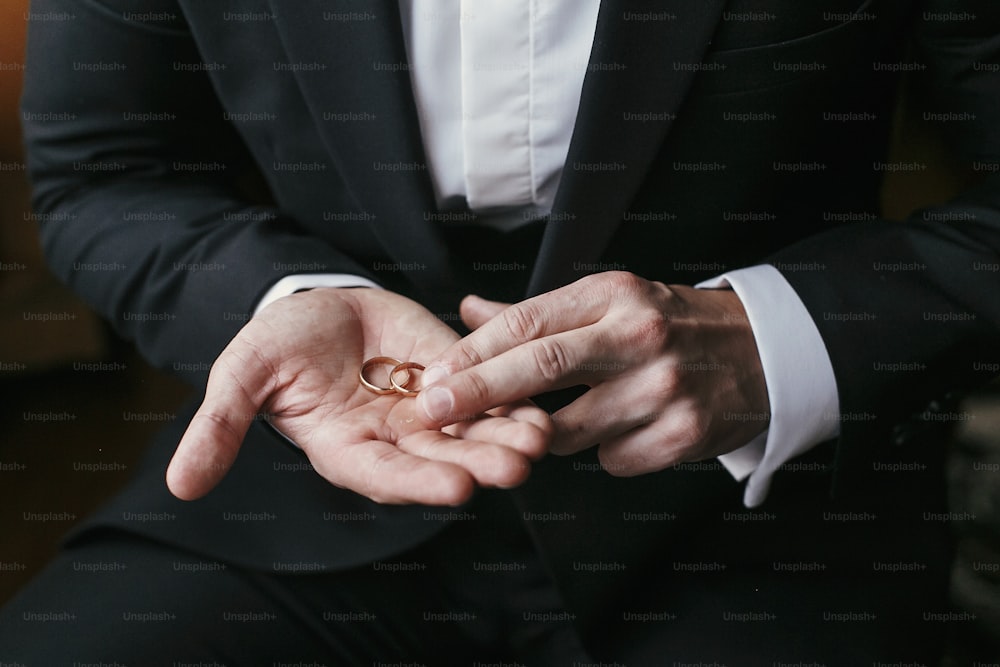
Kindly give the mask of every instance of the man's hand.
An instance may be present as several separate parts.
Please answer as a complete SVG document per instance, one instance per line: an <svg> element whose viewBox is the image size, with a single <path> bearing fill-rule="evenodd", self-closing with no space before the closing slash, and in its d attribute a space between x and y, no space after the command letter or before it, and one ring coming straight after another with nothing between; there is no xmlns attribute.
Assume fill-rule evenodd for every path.
<svg viewBox="0 0 1000 667"><path fill-rule="evenodd" d="M770 403L753 334L739 298L730 290L703 290L652 282L622 271L591 275L562 288L511 306L468 296L460 308L463 319L474 331L432 362L423 377L426 388L416 400L421 418L431 427L448 424L491 407L557 389L583 384L591 389L552 416L556 430L551 449L556 454L570 454L600 443L598 454L603 466L612 474L626 476L656 471L683 461L699 460L729 452L747 443L767 427Z"/></svg>
<svg viewBox="0 0 1000 667"><path fill-rule="evenodd" d="M512 402L485 415L481 413L446 428L429 427L417 418L415 399L395 395L377 395L360 385L358 373L363 360L379 355L425 363L441 353L459 337L421 305L394 293L373 289L316 289L279 299L250 320L217 359L211 371L204 400L185 433L166 473L170 491L184 500L200 497L216 485L230 468L251 422L264 413L273 425L302 447L317 472L335 485L353 490L379 502L455 505L470 499L475 485L509 487L522 483L528 476L531 460L543 455L551 437L551 424L545 412L525 402Z"/></svg>

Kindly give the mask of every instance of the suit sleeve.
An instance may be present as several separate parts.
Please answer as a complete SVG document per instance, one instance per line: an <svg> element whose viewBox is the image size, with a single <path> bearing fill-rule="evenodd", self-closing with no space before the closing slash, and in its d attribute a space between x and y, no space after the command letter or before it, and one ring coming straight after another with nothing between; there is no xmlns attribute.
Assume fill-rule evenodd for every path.
<svg viewBox="0 0 1000 667"><path fill-rule="evenodd" d="M143 4L142 15L93 0L39 0L33 3L29 36L26 83L22 101L22 118L35 208L46 258L55 273L109 320L121 336L135 341L143 355L159 367L174 371L196 384L203 383L213 360L244 323L266 290L285 275L304 272L345 273L370 277L370 273L335 248L301 232L294 223L273 206L255 203L241 186L253 161L219 105L179 9L167 0Z"/></svg>
<svg viewBox="0 0 1000 667"><path fill-rule="evenodd" d="M951 130L950 142L975 178L975 184L949 202L917 212L903 222L876 221L838 228L787 248L769 259L783 274L811 313L829 353L838 385L842 430L837 462L840 471L863 466L880 444L906 446L926 424L961 419L961 414L950 414L945 399L990 379L1000 356L1000 177L1000 25L1000 7L995 2L926 1L916 22L913 58L927 66L912 79L918 113L955 115L926 117L955 119L941 125ZM821 270L795 270L802 265L819 266Z"/></svg>

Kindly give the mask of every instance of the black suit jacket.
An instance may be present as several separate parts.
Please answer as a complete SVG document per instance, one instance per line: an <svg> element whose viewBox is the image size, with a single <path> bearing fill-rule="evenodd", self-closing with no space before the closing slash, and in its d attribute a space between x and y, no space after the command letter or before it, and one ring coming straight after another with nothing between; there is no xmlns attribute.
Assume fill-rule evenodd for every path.
<svg viewBox="0 0 1000 667"><path fill-rule="evenodd" d="M921 437L911 421L935 422L942 396L984 379L981 362L996 359L1000 306L995 269L1000 242L1000 82L1000 8L991 2L927 0L705 1L603 2L566 168L523 296L546 291L598 270L619 268L669 283L691 283L729 269L765 262L775 265L800 295L828 347L839 388L843 434L777 476L769 501L758 513L742 510L739 487L714 463L687 465L626 481L597 471L594 453L543 461L514 497L596 656L658 656L731 611L780 610L788 638L829 611L861 604L852 593L866 587L895 597L879 629L866 635L872 646L918 651L938 630L914 634L922 611L943 603L947 526L925 514L943 511L940 439ZM265 290L285 274L343 271L367 276L447 316L463 293L502 294L501 279L472 271L436 210L419 135L395 2L211 1L41 0L34 2L22 119L45 247L52 267L156 364L203 385L212 361L239 328ZM253 428L236 468L209 499L186 505L168 497L161 472L185 420L181 414L127 494L95 519L253 567L308 560L335 569L386 557L428 538L448 522L426 508L381 507L325 484L264 428ZM877 218L879 180L888 169L921 168L885 163L887 131L900 72L908 71L922 111L968 115L942 123L977 183L960 197L898 223ZM876 575L873 559L918 560L931 568L919 585ZM736 623L725 656L757 638L756 626ZM821 563L824 574L797 578L777 561ZM674 619L637 622L629 612L670 612ZM784 650L817 650L811 639L786 640ZM698 573L689 563L723 564ZM830 650L849 651L830 633Z"/></svg>

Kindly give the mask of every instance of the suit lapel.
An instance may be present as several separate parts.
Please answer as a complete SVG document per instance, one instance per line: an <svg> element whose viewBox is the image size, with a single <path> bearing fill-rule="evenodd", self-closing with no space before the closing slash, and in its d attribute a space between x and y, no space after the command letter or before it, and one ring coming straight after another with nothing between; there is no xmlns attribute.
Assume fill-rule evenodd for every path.
<svg viewBox="0 0 1000 667"><path fill-rule="evenodd" d="M293 3L268 0L276 7L276 24L291 62L326 64L326 69L297 73L299 85L336 167L364 210L375 215L372 226L381 243L413 283L434 294L456 283L439 230L424 214L436 210L413 98L397 0L371 0L363 6L364 13L376 15L373 20L321 21L317 18L330 8L329 0L297 0ZM324 113L366 112L375 115L372 121L348 124L325 122L322 117Z"/></svg>
<svg viewBox="0 0 1000 667"><path fill-rule="evenodd" d="M599 260L641 184L647 169L660 148L695 74L691 65L700 62L720 16L724 0L640 0L636 1L604 0L600 9L596 34L566 165L528 290L528 297L562 286L592 272L588 267ZM638 121L634 114L653 113L651 120Z"/></svg>
<svg viewBox="0 0 1000 667"><path fill-rule="evenodd" d="M586 266L599 260L641 184L646 170L659 150L695 73L688 65L700 62L726 0L603 0L567 163L528 289L530 296L564 285L590 272ZM327 64L327 70L297 72L302 93L316 118L316 123L341 175L364 209L375 215L372 225L382 244L412 280L430 293L452 292L459 283L439 228L423 214L436 209L421 139L396 0L369 0L364 9L378 18L365 21L318 21L327 4L324 0L299 0L295 4L283 3L274 16L290 61ZM322 121L323 112L347 113L365 111L376 116L373 121L349 125ZM633 114L655 113L653 120L638 121Z"/></svg>

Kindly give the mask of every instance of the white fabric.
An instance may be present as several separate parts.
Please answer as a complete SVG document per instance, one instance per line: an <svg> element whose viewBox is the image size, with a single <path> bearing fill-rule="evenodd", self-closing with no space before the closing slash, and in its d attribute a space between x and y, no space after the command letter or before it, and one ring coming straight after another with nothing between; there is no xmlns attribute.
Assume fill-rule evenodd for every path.
<svg viewBox="0 0 1000 667"><path fill-rule="evenodd" d="M471 209L485 214L486 222L508 227L550 213L571 138L596 26L599 0L459 0L401 0L403 27L411 70L411 80L436 199L439 205L464 198ZM491 216L490 212L515 208L517 216Z"/></svg>
<svg viewBox="0 0 1000 667"><path fill-rule="evenodd" d="M267 290L254 309L253 316L278 299L303 290L325 287L379 287L376 283L364 278L348 274L295 274L283 277Z"/></svg>
<svg viewBox="0 0 1000 667"><path fill-rule="evenodd" d="M718 458L738 480L749 475L743 501L748 508L758 506L765 500L774 473L785 463L821 442L837 436L840 429L837 385L827 350L815 324L799 297L778 270L768 264L727 273L697 286L702 288L731 286L743 303L758 347L770 401L770 425L766 433L766 448L760 448L760 437L736 452Z"/></svg>

